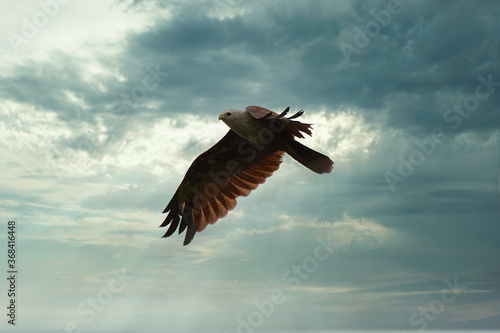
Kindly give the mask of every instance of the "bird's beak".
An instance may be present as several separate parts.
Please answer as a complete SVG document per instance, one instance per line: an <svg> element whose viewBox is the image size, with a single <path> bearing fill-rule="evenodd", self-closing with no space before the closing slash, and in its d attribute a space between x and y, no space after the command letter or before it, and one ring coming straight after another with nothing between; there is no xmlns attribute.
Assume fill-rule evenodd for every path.
<svg viewBox="0 0 500 333"><path fill-rule="evenodd" d="M224 114L222 113L218 116L218 120L221 120L222 119Z"/></svg>

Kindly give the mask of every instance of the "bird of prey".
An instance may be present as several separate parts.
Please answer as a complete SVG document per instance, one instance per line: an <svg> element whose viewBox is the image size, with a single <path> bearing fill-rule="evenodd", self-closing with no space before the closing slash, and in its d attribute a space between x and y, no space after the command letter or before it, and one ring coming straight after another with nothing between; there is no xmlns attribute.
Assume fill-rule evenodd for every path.
<svg viewBox="0 0 500 333"><path fill-rule="evenodd" d="M243 111L229 109L220 114L218 119L223 121L230 129L224 137L212 147L200 155L193 161L181 183L163 213L169 212L161 227L170 226L163 237L169 237L178 229L179 235L187 228L183 245L189 244L197 231L201 232L209 224L213 224L236 206L236 199L240 196L247 196L279 168L284 152L288 153L295 160L316 173L330 173L334 162L326 156L309 148L294 139L303 137L303 132L311 136L311 125L294 120L303 114L303 109L289 117L285 117L289 110L289 106L280 114L258 106L249 106Z"/></svg>

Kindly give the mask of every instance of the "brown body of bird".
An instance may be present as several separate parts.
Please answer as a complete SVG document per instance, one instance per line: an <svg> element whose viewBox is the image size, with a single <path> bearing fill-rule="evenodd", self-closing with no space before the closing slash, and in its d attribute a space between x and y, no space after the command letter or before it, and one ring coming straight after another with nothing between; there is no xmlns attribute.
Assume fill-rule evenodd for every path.
<svg viewBox="0 0 500 333"><path fill-rule="evenodd" d="M311 135L311 125L294 120L303 114L302 110L287 118L288 107L280 114L258 106L249 106L243 111L229 109L220 114L218 118L230 127L228 133L217 143L194 160L174 195L162 213L169 213L160 227L171 225L163 237L171 236L178 227L179 235L187 228L184 245L189 244L196 233L201 231L209 224L213 224L236 206L236 197L247 196L278 169L282 161L282 156L285 152L304 166L317 173L330 173L334 163L326 156L309 148L294 139L304 138L303 133Z"/></svg>

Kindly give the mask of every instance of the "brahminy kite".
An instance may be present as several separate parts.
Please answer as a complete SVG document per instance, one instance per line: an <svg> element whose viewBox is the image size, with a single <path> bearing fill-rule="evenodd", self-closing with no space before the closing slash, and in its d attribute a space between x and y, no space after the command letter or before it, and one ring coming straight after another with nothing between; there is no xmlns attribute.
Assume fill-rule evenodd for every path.
<svg viewBox="0 0 500 333"><path fill-rule="evenodd" d="M285 115L289 112L289 106L280 114L258 106L249 106L243 111L229 109L220 114L218 119L223 121L230 129L226 135L212 147L200 155L193 161L181 183L163 213L170 212L160 227L171 225L163 237L170 237L178 227L179 235L187 228L183 245L189 244L197 231L201 232L209 224L213 224L236 206L236 199L240 196L247 196L278 169L282 160L283 153L287 153L295 160L316 173L330 173L333 167L333 161L328 157L307 147L294 139L303 137L303 132L311 136L311 125L294 120L303 114L303 109L286 119Z"/></svg>

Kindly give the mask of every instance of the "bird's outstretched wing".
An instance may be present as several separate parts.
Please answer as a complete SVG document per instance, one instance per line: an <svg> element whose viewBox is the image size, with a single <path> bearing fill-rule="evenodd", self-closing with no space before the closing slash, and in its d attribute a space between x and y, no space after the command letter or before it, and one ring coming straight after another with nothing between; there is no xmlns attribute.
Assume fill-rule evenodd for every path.
<svg viewBox="0 0 500 333"><path fill-rule="evenodd" d="M171 225L163 237L169 237L178 229L180 235L187 227L184 244L189 244L197 231L201 231L209 224L215 223L218 219L223 217L236 206L236 198L240 196L247 196L277 170L282 160L283 151L279 150L271 145L262 146L253 144L242 138L231 130L217 143L194 160L174 195L163 212L168 214L166 218L160 227Z"/></svg>

